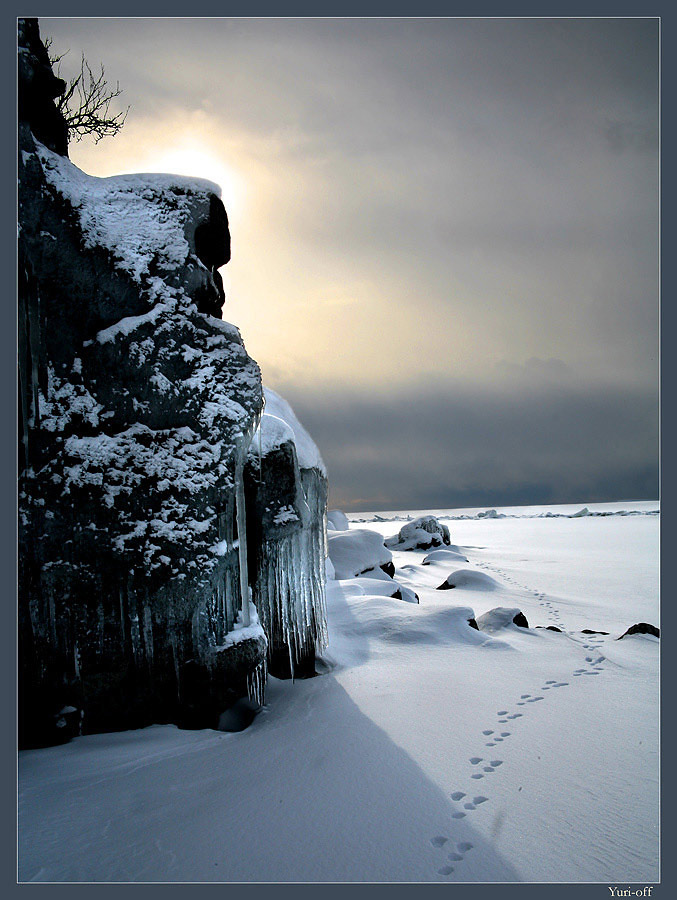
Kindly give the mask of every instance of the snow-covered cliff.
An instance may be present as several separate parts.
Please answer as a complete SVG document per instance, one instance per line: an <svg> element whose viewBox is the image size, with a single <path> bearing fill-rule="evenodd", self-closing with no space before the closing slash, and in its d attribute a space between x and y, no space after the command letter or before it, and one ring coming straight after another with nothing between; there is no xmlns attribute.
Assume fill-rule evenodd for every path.
<svg viewBox="0 0 677 900"><path fill-rule="evenodd" d="M325 469L298 467L313 442L291 438L283 475L305 508L303 522L262 521L246 509L245 468L264 407L260 370L245 349L238 329L220 319L224 296L218 269L230 259L228 220L216 184L161 174L94 178L75 168L49 130L61 133L49 105L60 89L47 64L35 20L20 21L20 57L19 200L19 328L20 446L19 525L20 725L23 744L47 743L80 728L96 731L168 721L188 726L208 727L237 698L247 693L262 703L269 641L297 660L301 638L306 660L314 660L314 644L324 640ZM284 534L293 545L291 558L283 554L273 571L261 562ZM263 470L256 489L259 501L276 494L278 471ZM280 632L267 598L280 595L282 582L287 605Z"/></svg>

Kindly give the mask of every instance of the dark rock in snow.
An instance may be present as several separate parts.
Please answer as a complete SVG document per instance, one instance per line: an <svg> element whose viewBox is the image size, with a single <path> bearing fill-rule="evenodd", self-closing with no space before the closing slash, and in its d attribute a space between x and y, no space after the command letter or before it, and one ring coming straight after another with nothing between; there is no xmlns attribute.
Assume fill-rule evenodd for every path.
<svg viewBox="0 0 677 900"><path fill-rule="evenodd" d="M476 630L480 630L479 629L477 622L475 618L470 618L467 620L470 627Z"/></svg>
<svg viewBox="0 0 677 900"><path fill-rule="evenodd" d="M660 637L660 630L656 627L648 623L638 623L628 628L626 632L617 639L618 640L630 635L637 634L648 634L658 638Z"/></svg>
<svg viewBox="0 0 677 900"><path fill-rule="evenodd" d="M395 575L395 568L394 564L391 560L390 562L385 563L380 566L381 570L383 571L393 579Z"/></svg>
<svg viewBox="0 0 677 900"><path fill-rule="evenodd" d="M439 522L435 516L430 515L420 517L402 526L398 534L386 540L385 544L389 549L406 550L419 549L423 550L450 544L450 534L447 526Z"/></svg>
<svg viewBox="0 0 677 900"><path fill-rule="evenodd" d="M243 731L251 725L261 708L261 706L248 698L239 698L232 706L220 715L217 727L219 731L226 732L239 732Z"/></svg>
<svg viewBox="0 0 677 900"><path fill-rule="evenodd" d="M526 618L522 612L516 614L513 619L513 623L519 627L527 628L529 627L528 622Z"/></svg>
<svg viewBox="0 0 677 900"><path fill-rule="evenodd" d="M590 629L583 629L580 633L587 634L596 634L607 635L610 633L603 631L597 631Z"/></svg>
<svg viewBox="0 0 677 900"><path fill-rule="evenodd" d="M552 625L548 626L536 626L536 628L539 628L544 630L548 630L560 633L562 633L562 630L555 626Z"/></svg>

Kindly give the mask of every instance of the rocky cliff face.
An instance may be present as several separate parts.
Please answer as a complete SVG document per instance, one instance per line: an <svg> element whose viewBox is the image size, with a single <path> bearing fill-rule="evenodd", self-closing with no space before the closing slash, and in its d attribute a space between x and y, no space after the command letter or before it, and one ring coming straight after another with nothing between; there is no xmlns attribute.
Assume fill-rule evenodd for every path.
<svg viewBox="0 0 677 900"><path fill-rule="evenodd" d="M274 577L288 585L292 625L279 633L267 608L261 617L275 646L298 658L296 633L304 634L303 657L308 666L324 627L322 575L326 481L300 524L265 521L258 513L280 492L278 476L294 491L301 509L305 475L297 465L293 440L283 463L259 477L247 526L244 470L264 405L259 367L246 353L238 329L220 320L224 295L217 269L231 258L228 220L216 186L202 180L153 175L98 179L86 175L67 160L63 126L52 100L62 88L52 74L34 20L20 23L19 270L20 511L19 519L20 737L24 746L52 742L79 730L109 730L169 721L188 726L215 727L220 712L246 692L262 703L269 641L250 600L267 596L271 571L259 563L268 540L303 531L303 569L279 569Z"/></svg>

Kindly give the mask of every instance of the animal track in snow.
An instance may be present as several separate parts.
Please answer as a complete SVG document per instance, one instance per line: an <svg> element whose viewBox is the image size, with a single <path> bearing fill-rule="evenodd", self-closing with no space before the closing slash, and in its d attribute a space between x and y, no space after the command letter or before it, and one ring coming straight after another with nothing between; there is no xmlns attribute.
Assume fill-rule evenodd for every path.
<svg viewBox="0 0 677 900"><path fill-rule="evenodd" d="M502 716L507 714L509 712L506 710L502 710L497 712L497 715Z"/></svg>
<svg viewBox="0 0 677 900"><path fill-rule="evenodd" d="M465 817L467 813L461 812L459 811L452 814L452 818L457 819L461 819Z"/></svg>
<svg viewBox="0 0 677 900"><path fill-rule="evenodd" d="M476 765L480 763L483 759L479 757L473 757L469 760L472 765Z"/></svg>
<svg viewBox="0 0 677 900"><path fill-rule="evenodd" d="M490 764L494 768L499 766L502 765L503 760L492 760Z"/></svg>
<svg viewBox="0 0 677 900"><path fill-rule="evenodd" d="M451 866L444 866L438 869L438 873L442 875L449 875L454 872L454 868Z"/></svg>
<svg viewBox="0 0 677 900"><path fill-rule="evenodd" d="M482 795L480 795L473 798L473 802L477 805L479 805L485 802L487 802L488 798Z"/></svg>
<svg viewBox="0 0 677 900"><path fill-rule="evenodd" d="M430 839L431 844L435 847L440 848L447 842L448 842L449 838L444 836L439 835Z"/></svg>
<svg viewBox="0 0 677 900"><path fill-rule="evenodd" d="M528 701L527 702L533 703L544 699L543 697L539 696L537 697L533 697Z"/></svg>
<svg viewBox="0 0 677 900"><path fill-rule="evenodd" d="M492 734L494 733L493 730L489 729L490 730L484 730L482 733L487 736Z"/></svg>
<svg viewBox="0 0 677 900"><path fill-rule="evenodd" d="M457 844L457 848L459 852L466 852L472 849L474 845L469 842L462 842Z"/></svg>
<svg viewBox="0 0 677 900"><path fill-rule="evenodd" d="M461 861L465 858L462 855L455 852L451 852L453 853L448 854L448 858L452 861Z"/></svg>
<svg viewBox="0 0 677 900"><path fill-rule="evenodd" d="M501 737L505 738L506 737L511 735L511 733L509 732L501 732Z"/></svg>
<svg viewBox="0 0 677 900"><path fill-rule="evenodd" d="M481 773L476 773L472 775L471 774L471 778L476 779L480 779L484 777L485 776Z"/></svg>
<svg viewBox="0 0 677 900"><path fill-rule="evenodd" d="M460 791L455 791L450 795L453 800L456 801L463 799L466 795L464 792Z"/></svg>

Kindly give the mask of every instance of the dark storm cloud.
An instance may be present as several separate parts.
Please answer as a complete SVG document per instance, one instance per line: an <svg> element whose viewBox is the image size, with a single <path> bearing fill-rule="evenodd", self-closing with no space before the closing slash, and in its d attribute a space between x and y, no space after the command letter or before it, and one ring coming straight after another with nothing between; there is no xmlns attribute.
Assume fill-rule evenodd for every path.
<svg viewBox="0 0 677 900"><path fill-rule="evenodd" d="M658 497L657 449L658 435L657 396L614 386L592 388L559 383L560 367L556 361L535 361L525 369L542 378L528 382L520 378L521 389L472 390L412 392L378 399L362 394L322 397L286 391L296 410L321 447L330 475L332 504L349 509L398 509L548 503Z"/></svg>

